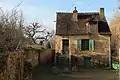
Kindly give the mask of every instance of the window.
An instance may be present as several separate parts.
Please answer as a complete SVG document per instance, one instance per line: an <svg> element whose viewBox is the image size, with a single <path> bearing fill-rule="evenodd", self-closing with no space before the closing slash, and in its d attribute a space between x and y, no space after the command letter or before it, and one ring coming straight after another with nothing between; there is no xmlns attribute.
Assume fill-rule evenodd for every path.
<svg viewBox="0 0 120 80"><path fill-rule="evenodd" d="M77 41L77 46L78 50L94 50L94 44L95 46L94 41L93 39L82 39Z"/></svg>
<svg viewBox="0 0 120 80"><path fill-rule="evenodd" d="M91 23L87 22L86 25L88 32L89 33L96 33L97 27L96 28L96 23Z"/></svg>
<svg viewBox="0 0 120 80"><path fill-rule="evenodd" d="M96 33L96 25L92 24L90 26L90 33Z"/></svg>
<svg viewBox="0 0 120 80"><path fill-rule="evenodd" d="M81 50L89 50L89 39L82 39L81 42Z"/></svg>

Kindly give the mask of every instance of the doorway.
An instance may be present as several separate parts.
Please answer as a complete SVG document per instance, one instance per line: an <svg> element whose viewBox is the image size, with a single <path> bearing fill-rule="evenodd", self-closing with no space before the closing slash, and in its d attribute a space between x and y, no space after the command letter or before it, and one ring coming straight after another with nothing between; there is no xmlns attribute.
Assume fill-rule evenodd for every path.
<svg viewBox="0 0 120 80"><path fill-rule="evenodd" d="M62 42L62 54L69 54L69 39L63 39Z"/></svg>

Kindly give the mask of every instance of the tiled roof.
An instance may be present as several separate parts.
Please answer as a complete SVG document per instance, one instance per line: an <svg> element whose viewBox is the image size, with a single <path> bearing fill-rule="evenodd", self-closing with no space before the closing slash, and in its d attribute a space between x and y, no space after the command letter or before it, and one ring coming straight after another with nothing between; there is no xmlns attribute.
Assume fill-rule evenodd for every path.
<svg viewBox="0 0 120 80"><path fill-rule="evenodd" d="M72 19L73 13L63 12L57 12L57 16L56 27L56 34L59 35L65 35L67 34L72 35L87 34L87 27L84 25L86 25L86 21L87 21L89 17L93 22L98 22L98 29L99 33L105 33L110 34L110 30L107 22L104 16L100 16L98 12L90 12L82 13L78 13L78 21L72 21ZM96 25L97 27L97 24Z"/></svg>

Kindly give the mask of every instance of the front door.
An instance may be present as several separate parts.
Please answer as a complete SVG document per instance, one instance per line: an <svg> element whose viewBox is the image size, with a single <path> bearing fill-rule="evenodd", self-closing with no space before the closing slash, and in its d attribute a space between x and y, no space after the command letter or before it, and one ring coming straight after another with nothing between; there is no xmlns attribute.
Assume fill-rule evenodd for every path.
<svg viewBox="0 0 120 80"><path fill-rule="evenodd" d="M62 42L62 50L63 50L62 54L69 54L69 39L63 39Z"/></svg>

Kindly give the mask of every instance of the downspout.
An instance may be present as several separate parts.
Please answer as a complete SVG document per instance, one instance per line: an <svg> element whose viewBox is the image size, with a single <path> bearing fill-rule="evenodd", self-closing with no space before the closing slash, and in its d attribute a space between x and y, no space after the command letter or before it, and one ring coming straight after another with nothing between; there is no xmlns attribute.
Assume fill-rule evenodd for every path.
<svg viewBox="0 0 120 80"><path fill-rule="evenodd" d="M112 60L111 49L111 35L110 33L109 45L109 66L112 70L113 68L112 64Z"/></svg>

